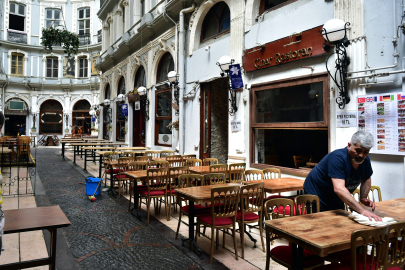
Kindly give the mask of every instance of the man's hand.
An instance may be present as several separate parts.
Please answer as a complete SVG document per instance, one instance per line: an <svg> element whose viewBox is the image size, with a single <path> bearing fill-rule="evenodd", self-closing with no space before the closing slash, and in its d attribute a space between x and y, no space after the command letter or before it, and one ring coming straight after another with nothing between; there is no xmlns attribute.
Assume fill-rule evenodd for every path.
<svg viewBox="0 0 405 270"><path fill-rule="evenodd" d="M361 215L368 217L371 222L373 217L375 221L382 221L382 218L378 216L371 212L364 209L362 213L359 214L363 214Z"/></svg>
<svg viewBox="0 0 405 270"><path fill-rule="evenodd" d="M366 198L363 198L360 200L363 205L373 208L372 209L373 212L375 209L375 203L370 200Z"/></svg>

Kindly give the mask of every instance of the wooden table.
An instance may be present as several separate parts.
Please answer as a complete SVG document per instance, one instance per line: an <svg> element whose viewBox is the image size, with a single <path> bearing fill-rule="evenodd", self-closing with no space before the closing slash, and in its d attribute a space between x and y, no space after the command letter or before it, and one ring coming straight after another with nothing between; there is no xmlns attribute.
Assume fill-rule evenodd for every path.
<svg viewBox="0 0 405 270"><path fill-rule="evenodd" d="M191 173L199 174L203 175L211 173L210 172L210 166L191 166L193 167L189 167L190 174Z"/></svg>
<svg viewBox="0 0 405 270"><path fill-rule="evenodd" d="M267 192L271 193L275 193L291 191L299 191L304 189L304 180L293 178L274 178L276 179L259 180L247 181L243 181L244 184L252 184L264 182L264 190Z"/></svg>
<svg viewBox="0 0 405 270"><path fill-rule="evenodd" d="M5 221L4 234L8 234L22 232L47 229L50 233L50 256L46 258L14 263L4 265L0 265L0 269L18 269L29 268L44 265L49 265L49 269L54 270L56 265L56 251L57 229L62 227L66 227L71 224L59 206L51 206L47 207L27 208L23 209L7 210L4 211Z"/></svg>
<svg viewBox="0 0 405 270"><path fill-rule="evenodd" d="M83 149L79 150L80 145L81 146L86 147L86 146L90 147L90 146L94 147L99 146L113 146L128 145L124 142L114 142L116 143L110 142L103 142L87 143L82 142L78 143L71 143L71 144L74 148L74 159L73 163L76 163L76 152L78 152L80 152L81 158L83 154ZM76 147L77 147L77 151L76 151Z"/></svg>
<svg viewBox="0 0 405 270"><path fill-rule="evenodd" d="M146 147L117 147L116 153L121 154L125 152L123 151L130 150L139 153L143 153L145 149L141 149ZM94 153L99 155L99 178L101 178L102 164L102 158L103 154L107 152L112 152L110 151L94 151L96 152ZM106 149L101 149L103 150L107 150L112 148L108 148ZM105 148L103 147L96 147L97 149L100 148ZM86 165L86 159L85 161L85 167ZM112 149L114 149L113 147Z"/></svg>
<svg viewBox="0 0 405 270"><path fill-rule="evenodd" d="M318 163L314 162L308 162L306 163L307 167L312 168L318 165Z"/></svg>
<svg viewBox="0 0 405 270"><path fill-rule="evenodd" d="M373 229L373 227L362 225L353 221L348 218L349 212L342 210L335 210L318 213L273 220L265 221L267 252L270 252L270 232L275 234L293 243L292 254L293 269L303 269L303 248L312 251L319 256L324 257L331 253L342 251L350 248L351 242L351 235L353 231L364 229ZM390 200L376 203L376 209L374 213L382 217L391 217L398 221L405 221L405 197L400 199ZM297 244L298 246L298 256L293 253L297 254Z"/></svg>
<svg viewBox="0 0 405 270"><path fill-rule="evenodd" d="M203 253L195 241L194 234L194 219L195 215L194 206L195 203L199 204L211 201L211 192L212 188L216 187L237 186L242 186L239 184L229 183L227 184L223 184L203 186L183 188L175 189L177 193L187 200L189 200L189 211L188 215L189 219L189 237L186 239L181 239L183 243L189 241L189 247L191 250L191 245L195 245L197 254L201 257ZM136 202L136 196L134 200Z"/></svg>

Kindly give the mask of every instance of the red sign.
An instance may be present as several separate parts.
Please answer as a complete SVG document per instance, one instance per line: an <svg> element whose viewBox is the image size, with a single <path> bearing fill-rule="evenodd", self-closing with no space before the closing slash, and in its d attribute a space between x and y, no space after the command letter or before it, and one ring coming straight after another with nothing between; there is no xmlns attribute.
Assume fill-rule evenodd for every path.
<svg viewBox="0 0 405 270"><path fill-rule="evenodd" d="M247 50L243 58L243 67L247 72L257 70L295 61L315 56L324 54L326 53L322 46L324 42L324 37L318 32L323 28L321 26L299 33L294 34L291 36L257 47Z"/></svg>

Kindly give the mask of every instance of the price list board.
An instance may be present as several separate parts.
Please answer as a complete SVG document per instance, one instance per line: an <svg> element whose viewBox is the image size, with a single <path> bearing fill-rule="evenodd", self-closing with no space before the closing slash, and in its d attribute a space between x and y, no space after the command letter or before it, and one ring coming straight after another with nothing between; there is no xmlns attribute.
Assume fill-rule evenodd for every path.
<svg viewBox="0 0 405 270"><path fill-rule="evenodd" d="M395 93L360 96L357 97L357 114L358 130L363 130L369 132L373 135L375 142L375 146L370 151L370 153L400 155L405 155L405 92Z"/></svg>

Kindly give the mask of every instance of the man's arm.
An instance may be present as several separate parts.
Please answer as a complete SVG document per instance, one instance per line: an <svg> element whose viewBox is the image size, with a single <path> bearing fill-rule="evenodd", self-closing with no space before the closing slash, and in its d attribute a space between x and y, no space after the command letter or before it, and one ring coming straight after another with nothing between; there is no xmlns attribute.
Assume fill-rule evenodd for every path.
<svg viewBox="0 0 405 270"><path fill-rule="evenodd" d="M370 190L371 184L371 178L368 178L368 179L362 182L360 188L360 201L363 205L371 207L373 212L375 210L375 206L374 202L367 198L368 195Z"/></svg>
<svg viewBox="0 0 405 270"><path fill-rule="evenodd" d="M369 219L374 218L374 220L378 221L382 221L382 219L378 216L373 213L368 211L361 206L354 198L346 188L345 185L345 180L336 178L332 178L332 180L334 187L334 191L344 203L346 203L350 208L363 215L368 217Z"/></svg>

